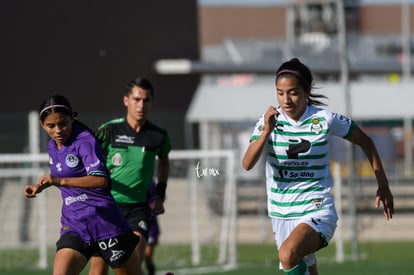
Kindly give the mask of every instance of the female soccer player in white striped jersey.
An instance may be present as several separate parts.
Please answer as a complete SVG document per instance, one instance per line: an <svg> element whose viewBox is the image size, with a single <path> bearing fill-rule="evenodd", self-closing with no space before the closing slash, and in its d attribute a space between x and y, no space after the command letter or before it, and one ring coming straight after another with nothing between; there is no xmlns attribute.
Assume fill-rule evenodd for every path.
<svg viewBox="0 0 414 275"><path fill-rule="evenodd" d="M361 147L368 159L374 171L378 185L375 202L376 208L383 202L384 214L387 219L391 219L394 212L393 198L381 160L373 141L348 117L320 108L324 103L318 99L327 97L312 92L313 84L313 77L307 66L295 58L282 64L276 73L276 96L279 107L270 106L260 118L257 123L250 139L250 143L242 162L244 169L249 170L256 164L263 152L266 158L266 183L268 200L268 214L271 219L276 242L281 269L287 274L296 275L310 274L317 275L316 258L314 253L328 244L334 233L338 218L330 192L332 187L332 180L329 164L329 152L331 136L339 136Z"/></svg>

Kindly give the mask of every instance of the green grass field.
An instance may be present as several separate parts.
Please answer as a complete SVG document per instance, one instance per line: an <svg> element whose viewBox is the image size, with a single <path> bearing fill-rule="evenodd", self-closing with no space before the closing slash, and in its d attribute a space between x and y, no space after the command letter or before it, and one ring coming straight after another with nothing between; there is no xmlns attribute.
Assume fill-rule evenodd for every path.
<svg viewBox="0 0 414 275"><path fill-rule="evenodd" d="M403 241L401 242L370 242L360 243L359 250L360 260L357 262L351 260L350 249L346 244L345 248L346 258L344 263L340 264L335 262L335 248L333 244L317 253L318 262L319 274L324 275L347 275L351 274L356 275L390 275L403 275L414 274L413 270L414 266L414 241L411 242ZM160 272L166 270L173 271L176 275L185 274L236 275L258 274L262 275L279 274L284 274L277 267L276 251L273 244L240 244L238 252L238 268L226 271L202 271L194 269L190 269L190 247L161 245L156 249L155 259ZM52 274L51 269L43 270L38 270L31 268L22 268L22 266L33 266L32 262L36 260L34 256L22 251L0 251L0 274L7 275L26 275L26 274L37 275ZM203 266L207 267L211 266L215 266L216 256L215 251L203 249L202 253L203 257ZM81 274L88 274L86 270ZM18 261L18 263L13 263L13 261Z"/></svg>

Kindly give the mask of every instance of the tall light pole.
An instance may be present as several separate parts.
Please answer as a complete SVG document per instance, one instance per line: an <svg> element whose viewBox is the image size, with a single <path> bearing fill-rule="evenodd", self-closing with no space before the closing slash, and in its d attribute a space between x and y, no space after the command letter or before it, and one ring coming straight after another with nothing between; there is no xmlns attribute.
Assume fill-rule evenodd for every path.
<svg viewBox="0 0 414 275"><path fill-rule="evenodd" d="M343 4L343 0L336 0L337 14L338 39L339 45L339 57L341 72L341 82L343 89L345 100L345 105L346 115L351 116L352 112L351 103L351 98L349 82L349 63L347 49L346 29L345 14L345 9ZM349 210L350 228L352 252L352 258L355 262L359 260L358 235L355 193L355 182L353 161L354 157L353 147L352 143L348 142L346 144L347 158L348 176L349 198Z"/></svg>

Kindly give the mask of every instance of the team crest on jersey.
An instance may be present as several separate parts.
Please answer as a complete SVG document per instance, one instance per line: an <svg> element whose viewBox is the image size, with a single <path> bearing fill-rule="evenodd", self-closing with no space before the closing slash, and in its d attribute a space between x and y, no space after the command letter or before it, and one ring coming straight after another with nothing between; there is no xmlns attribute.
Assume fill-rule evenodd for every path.
<svg viewBox="0 0 414 275"><path fill-rule="evenodd" d="M264 129L264 125L259 125L258 129L261 133Z"/></svg>
<svg viewBox="0 0 414 275"><path fill-rule="evenodd" d="M79 161L78 157L73 154L69 154L68 156L67 154L65 161L67 166L71 168L72 168L76 167L79 163Z"/></svg>
<svg viewBox="0 0 414 275"><path fill-rule="evenodd" d="M316 133L314 134L319 134L323 129L323 128L319 120L320 119L313 119L312 121L311 128L311 132Z"/></svg>
<svg viewBox="0 0 414 275"><path fill-rule="evenodd" d="M116 166L121 166L123 161L122 157L120 153L115 153L112 158L111 160L113 165Z"/></svg>
<svg viewBox="0 0 414 275"><path fill-rule="evenodd" d="M314 199L312 202L313 206L314 204L316 208L320 208L321 205L323 201L323 199Z"/></svg>

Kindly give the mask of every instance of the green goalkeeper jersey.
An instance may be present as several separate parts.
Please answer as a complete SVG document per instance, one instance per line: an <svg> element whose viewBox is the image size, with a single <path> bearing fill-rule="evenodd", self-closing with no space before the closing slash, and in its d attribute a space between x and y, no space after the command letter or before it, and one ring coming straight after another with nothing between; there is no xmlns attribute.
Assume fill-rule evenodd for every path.
<svg viewBox="0 0 414 275"><path fill-rule="evenodd" d="M106 159L106 165L111 175L112 185L112 195L117 203L143 203L147 201L148 197L149 186L153 176L156 157L163 158L167 157L171 149L170 140L167 132L147 120L138 133L131 128L124 117L118 119L112 120L101 125L96 132L96 136L100 142Z"/></svg>

